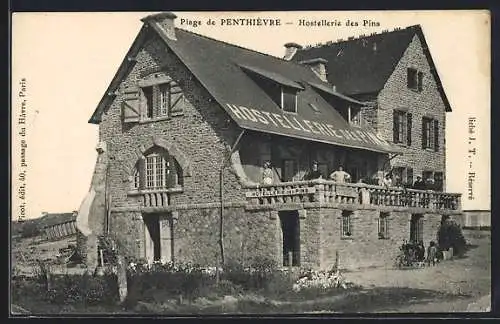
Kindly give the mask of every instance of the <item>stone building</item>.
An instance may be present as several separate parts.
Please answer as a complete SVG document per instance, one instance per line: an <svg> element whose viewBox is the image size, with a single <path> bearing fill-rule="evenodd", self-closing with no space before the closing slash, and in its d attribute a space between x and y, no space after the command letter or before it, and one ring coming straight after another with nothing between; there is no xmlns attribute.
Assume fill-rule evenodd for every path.
<svg viewBox="0 0 500 324"><path fill-rule="evenodd" d="M381 75L367 62L350 62L353 66L336 71L330 54L338 49L333 45L317 55L316 48L302 49L296 44L286 43L286 57L281 59L176 28L174 14L164 13L143 18L144 24L89 121L99 125L99 140L106 144L106 211L97 213L100 226L119 239L127 255L149 260L187 261L208 265L234 260L247 264L263 258L270 259L279 265L286 265L291 254L293 265L320 268L332 266L338 251L344 268L391 263L403 239L423 240L427 243L433 239L442 217L460 213L460 195L438 191L405 190L400 186L383 186L372 184L389 173L397 180L413 180L412 176L433 170L432 178L441 171L444 184L444 113L450 110L419 27L369 36L379 41L367 41L375 56L392 55ZM328 180L328 175L342 166L352 177L345 183ZM425 134L428 144L423 145L420 118L433 119ZM308 175L314 160L323 176L319 179L310 179ZM404 45L394 33L404 33L409 40ZM394 53L387 50L393 41L398 48ZM369 78L378 82L368 88ZM348 86L355 78L361 84ZM404 169L399 176L397 167Z"/></svg>
<svg viewBox="0 0 500 324"><path fill-rule="evenodd" d="M77 212L73 211L72 213L51 213L43 212L42 215L41 221L44 225L43 229L45 238L51 241L55 241L77 235L76 222Z"/></svg>

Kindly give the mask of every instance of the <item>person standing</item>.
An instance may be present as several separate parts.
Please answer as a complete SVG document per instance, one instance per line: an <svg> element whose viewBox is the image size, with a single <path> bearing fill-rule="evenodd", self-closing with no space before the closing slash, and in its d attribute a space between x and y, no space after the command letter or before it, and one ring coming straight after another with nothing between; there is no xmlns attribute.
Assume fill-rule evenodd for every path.
<svg viewBox="0 0 500 324"><path fill-rule="evenodd" d="M339 166L338 170L331 173L329 176L330 179L338 183L342 183L349 182L351 178L351 177L347 172L343 171L343 167L341 166Z"/></svg>
<svg viewBox="0 0 500 324"><path fill-rule="evenodd" d="M437 248L434 241L431 241L427 251L427 261L428 267L431 263L434 266L436 264L437 260Z"/></svg>
<svg viewBox="0 0 500 324"><path fill-rule="evenodd" d="M318 163L317 161L313 161L311 168L311 169L306 175L304 178L304 180L311 180L324 178L321 172L319 171L318 167Z"/></svg>
<svg viewBox="0 0 500 324"><path fill-rule="evenodd" d="M386 174L384 179L383 181L383 185L387 188L392 187L392 180L390 174Z"/></svg>
<svg viewBox="0 0 500 324"><path fill-rule="evenodd" d="M425 190L425 183L423 182L421 177L419 176L417 176L417 179L413 185L413 189L421 190Z"/></svg>
<svg viewBox="0 0 500 324"><path fill-rule="evenodd" d="M262 179L263 184L272 184L273 182L273 172L271 167L271 163L270 161L266 161L264 164Z"/></svg>

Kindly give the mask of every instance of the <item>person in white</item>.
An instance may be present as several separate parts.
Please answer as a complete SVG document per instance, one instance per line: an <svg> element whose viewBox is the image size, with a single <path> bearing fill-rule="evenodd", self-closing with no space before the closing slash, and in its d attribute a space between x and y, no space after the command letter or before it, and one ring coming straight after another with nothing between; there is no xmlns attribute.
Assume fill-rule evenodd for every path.
<svg viewBox="0 0 500 324"><path fill-rule="evenodd" d="M387 187L392 187L392 180L390 176L390 174L386 174L386 175L383 181L383 185Z"/></svg>
<svg viewBox="0 0 500 324"><path fill-rule="evenodd" d="M329 176L330 179L336 182L341 183L349 182L351 178L351 177L347 172L343 171L343 167L341 166L339 166L338 170L331 173Z"/></svg>
<svg viewBox="0 0 500 324"><path fill-rule="evenodd" d="M273 172L271 168L271 164L270 161L266 161L264 164L263 177L262 182L263 180L263 184L272 184L273 182Z"/></svg>

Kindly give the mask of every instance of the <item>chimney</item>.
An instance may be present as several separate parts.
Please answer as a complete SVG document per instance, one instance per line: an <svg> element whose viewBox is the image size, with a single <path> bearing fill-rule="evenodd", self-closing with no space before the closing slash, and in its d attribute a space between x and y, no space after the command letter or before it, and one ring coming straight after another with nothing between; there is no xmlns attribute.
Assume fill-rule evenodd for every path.
<svg viewBox="0 0 500 324"><path fill-rule="evenodd" d="M284 44L285 48L285 54L283 58L285 60L290 61L299 49L302 49L302 46L296 43L291 42Z"/></svg>
<svg viewBox="0 0 500 324"><path fill-rule="evenodd" d="M177 40L175 32L175 25L174 20L178 17L174 13L170 12L164 12L147 16L141 19L142 22L152 24L156 24L160 26L165 32L167 37L172 40Z"/></svg>
<svg viewBox="0 0 500 324"><path fill-rule="evenodd" d="M299 62L301 64L303 64L309 66L313 71L322 81L327 82L327 77L326 64L329 62L325 59L321 58L314 58L316 59L312 59Z"/></svg>

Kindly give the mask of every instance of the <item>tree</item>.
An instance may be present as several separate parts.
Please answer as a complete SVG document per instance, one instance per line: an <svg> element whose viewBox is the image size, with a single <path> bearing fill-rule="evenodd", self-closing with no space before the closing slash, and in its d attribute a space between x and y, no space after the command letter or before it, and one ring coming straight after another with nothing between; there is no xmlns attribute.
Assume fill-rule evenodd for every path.
<svg viewBox="0 0 500 324"><path fill-rule="evenodd" d="M439 247L441 251L446 250L453 247L453 254L456 255L461 256L465 253L466 247L466 241L464 236L460 225L453 221L448 219L442 221L437 233L438 243Z"/></svg>

